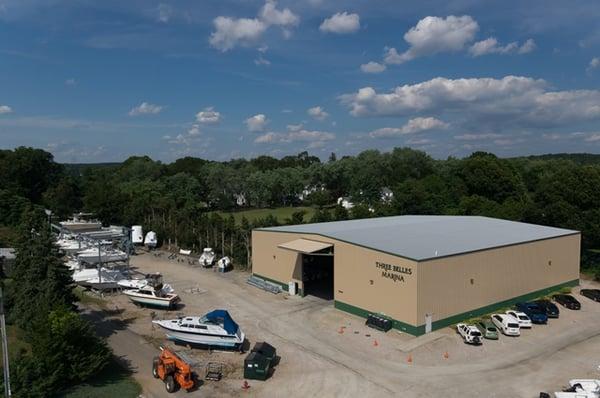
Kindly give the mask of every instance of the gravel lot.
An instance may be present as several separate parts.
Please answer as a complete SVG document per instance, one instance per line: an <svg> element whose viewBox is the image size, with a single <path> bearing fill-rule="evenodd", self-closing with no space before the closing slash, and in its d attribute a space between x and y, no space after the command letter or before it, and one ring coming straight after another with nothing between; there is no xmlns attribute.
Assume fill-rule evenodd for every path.
<svg viewBox="0 0 600 398"><path fill-rule="evenodd" d="M162 332L152 327L152 316L170 318L180 313L201 315L215 308L227 309L245 332L250 343L266 341L275 346L281 359L272 377L265 382L250 381L250 390L241 390L243 356L237 353L209 352L179 346L175 348L195 360L199 371L208 360L226 363L227 375L221 382L208 382L190 394L179 392L175 396L231 396L282 397L310 396L331 397L376 397L391 396L414 397L538 397L539 391L556 391L573 378L600 377L596 368L600 363L600 305L574 292L582 304L582 311L570 311L561 307L561 317L545 326L535 326L517 338L501 337L499 341L486 340L480 348L466 345L454 331L448 328L417 338L392 331L386 334L364 327L364 320L334 309L331 302L312 297L290 297L285 294L274 295L245 284L248 273L234 272L222 274L150 254L142 254L132 258L132 267L141 272L162 272L165 282L171 284L182 299L183 307L174 312L137 308L123 295L107 296L108 308L113 309L112 314L94 314L96 321L112 319L101 326L117 354L130 364L144 388L145 396L173 396L165 393L162 383L150 377L151 357L157 353L156 346L166 343ZM584 281L584 287L592 287L593 283Z"/></svg>

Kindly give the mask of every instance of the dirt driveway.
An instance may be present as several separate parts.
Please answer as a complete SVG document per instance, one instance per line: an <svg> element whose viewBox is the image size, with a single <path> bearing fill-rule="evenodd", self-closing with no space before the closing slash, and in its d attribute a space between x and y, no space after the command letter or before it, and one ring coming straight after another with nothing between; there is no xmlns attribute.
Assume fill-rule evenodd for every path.
<svg viewBox="0 0 600 398"><path fill-rule="evenodd" d="M227 375L220 383L208 382L192 394L178 393L177 396L186 396L327 397L382 397L387 396L416 397L538 397L539 391L555 391L565 385L570 378L598 377L597 371L600 355L600 304L581 297L582 311L561 310L561 317L545 326L536 326L518 338L503 337L498 341L486 341L482 347L466 346L452 330L446 329L417 338L394 332L384 334L365 327L364 320L334 309L331 302L308 296L304 298L264 292L244 283L248 274L240 272L221 274L149 254L133 257L132 266L142 273L161 272L166 283L170 283L181 296L184 308L168 313L135 307L122 295L108 296L109 308L115 308L113 319L121 325L110 332L109 341L116 353L129 361L147 396L167 396L161 383L150 376L151 357L156 355L156 345L164 343L164 333L152 327L151 317L174 317L179 313L200 315L217 308L227 309L245 332L250 343L264 340L277 347L281 360L272 377L267 382L251 381L249 390L241 390L243 357L236 353L222 353L175 347L195 360L199 374L208 360L226 364Z"/></svg>

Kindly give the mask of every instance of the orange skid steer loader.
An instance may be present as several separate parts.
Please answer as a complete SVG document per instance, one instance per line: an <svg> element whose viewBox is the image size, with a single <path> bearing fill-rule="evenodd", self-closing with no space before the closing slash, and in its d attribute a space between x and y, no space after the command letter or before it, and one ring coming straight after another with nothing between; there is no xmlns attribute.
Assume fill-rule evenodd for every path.
<svg viewBox="0 0 600 398"><path fill-rule="evenodd" d="M161 354L153 359L152 373L155 378L160 378L165 384L166 391L170 393L174 392L180 387L188 391L191 391L195 385L194 375L189 364L187 363L175 353L168 349L161 347Z"/></svg>

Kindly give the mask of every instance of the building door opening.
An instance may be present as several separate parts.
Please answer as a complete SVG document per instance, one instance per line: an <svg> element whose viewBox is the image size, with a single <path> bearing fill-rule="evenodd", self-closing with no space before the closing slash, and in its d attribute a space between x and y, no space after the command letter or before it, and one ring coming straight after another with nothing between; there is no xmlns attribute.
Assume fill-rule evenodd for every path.
<svg viewBox="0 0 600 398"><path fill-rule="evenodd" d="M302 276L304 291L304 295L312 295L327 300L333 300L334 296L334 259L332 254L322 254L315 253L311 254L302 254Z"/></svg>

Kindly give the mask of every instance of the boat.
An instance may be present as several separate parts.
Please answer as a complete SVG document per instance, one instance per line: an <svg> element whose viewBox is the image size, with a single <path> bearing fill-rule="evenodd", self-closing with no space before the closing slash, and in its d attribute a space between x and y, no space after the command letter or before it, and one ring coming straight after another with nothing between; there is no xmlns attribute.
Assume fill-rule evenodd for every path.
<svg viewBox="0 0 600 398"><path fill-rule="evenodd" d="M118 287L118 282L126 277L120 272L121 271L109 269L103 267L99 270L94 268L86 268L73 272L72 277L75 283L81 286L99 290L114 289Z"/></svg>
<svg viewBox="0 0 600 398"><path fill-rule="evenodd" d="M148 284L148 281L145 279L124 279L117 282L118 286L124 289L138 289L142 288Z"/></svg>
<svg viewBox="0 0 600 398"><path fill-rule="evenodd" d="M555 398L600 398L600 380L596 379L573 379L569 381L570 387L560 392L555 392L554 394Z"/></svg>
<svg viewBox="0 0 600 398"><path fill-rule="evenodd" d="M226 256L222 258L217 262L217 268L218 272L226 272L230 270L232 266L232 265L231 261L229 257Z"/></svg>
<svg viewBox="0 0 600 398"><path fill-rule="evenodd" d="M145 245L150 249L154 249L157 245L157 236L155 232L153 231L149 231L146 235L144 239L144 245Z"/></svg>
<svg viewBox="0 0 600 398"><path fill-rule="evenodd" d="M60 235L55 243L61 251L67 254L71 254L79 251L87 249L90 245L88 243L71 235Z"/></svg>
<svg viewBox="0 0 600 398"><path fill-rule="evenodd" d="M215 254L212 248L204 248L202 253L199 259L199 263L204 267L210 267L214 264L215 258Z"/></svg>
<svg viewBox="0 0 600 398"><path fill-rule="evenodd" d="M170 285L164 284L162 282L162 276L159 274L154 274L148 276L144 285L138 288L133 288L122 291L135 304L168 309L173 308L180 300L179 296L175 294Z"/></svg>
<svg viewBox="0 0 600 398"><path fill-rule="evenodd" d="M62 228L71 232L77 233L93 231L97 231L101 229L102 225L100 221L91 219L92 213L80 213L73 214L73 216L70 220L59 222Z"/></svg>
<svg viewBox="0 0 600 398"><path fill-rule="evenodd" d="M218 309L212 311L201 317L195 316L180 317L176 319L166 320L154 320L153 323L158 325L165 330L166 335L168 339L185 343L232 348L241 348L245 339L245 335L226 310Z"/></svg>
<svg viewBox="0 0 600 398"><path fill-rule="evenodd" d="M126 261L128 257L126 253L120 250L116 249L102 248L100 249L91 247L87 249L77 252L77 259L82 262L90 264L105 263L111 262Z"/></svg>

